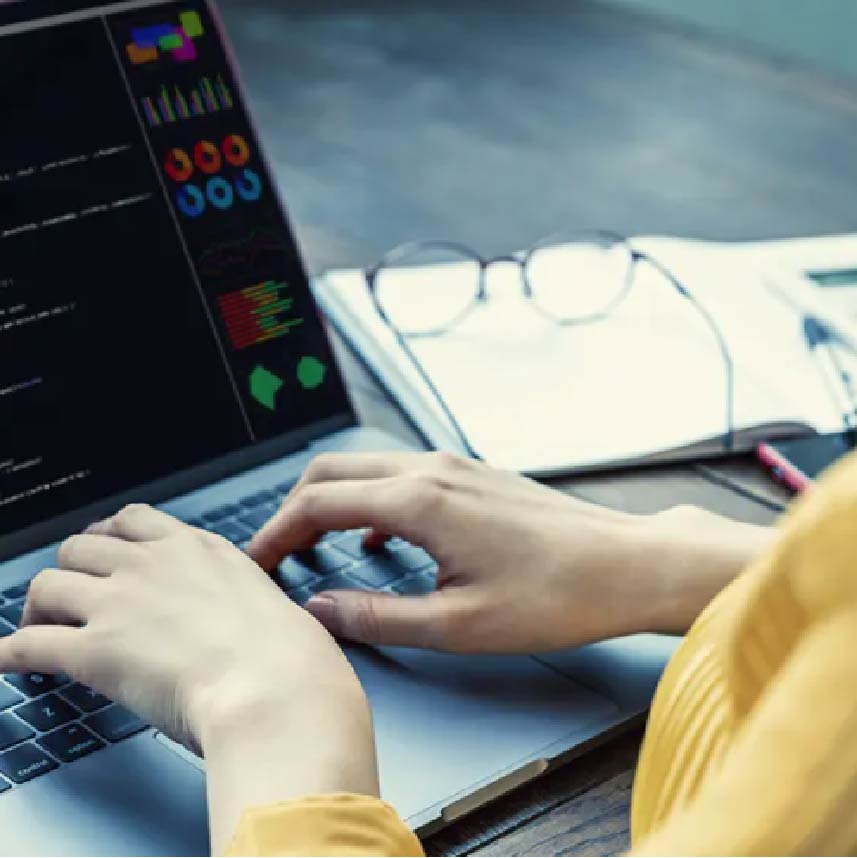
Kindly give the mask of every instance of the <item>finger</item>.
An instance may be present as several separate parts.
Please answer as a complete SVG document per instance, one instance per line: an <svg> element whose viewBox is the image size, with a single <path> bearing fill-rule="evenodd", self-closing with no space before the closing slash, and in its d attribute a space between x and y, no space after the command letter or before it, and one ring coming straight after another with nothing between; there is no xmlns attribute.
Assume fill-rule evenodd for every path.
<svg viewBox="0 0 857 858"><path fill-rule="evenodd" d="M87 533L109 536L133 542L155 541L166 537L187 526L175 518L150 506L141 503L127 506L113 516L88 527Z"/></svg>
<svg viewBox="0 0 857 858"><path fill-rule="evenodd" d="M33 579L29 589L21 623L21 627L46 624L81 625L87 622L102 582L97 578L83 573L61 569L45 569Z"/></svg>
<svg viewBox="0 0 857 858"><path fill-rule="evenodd" d="M346 480L307 486L285 501L279 512L261 529L248 546L247 552L263 569L271 569L287 555L310 547L327 531L367 527L401 536L426 548L431 554L431 547L426 541L438 527L437 517L442 499L442 490L437 484L424 477L401 476L368 481Z"/></svg>
<svg viewBox="0 0 857 858"><path fill-rule="evenodd" d="M57 566L63 569L101 576L109 576L120 566L128 562L135 556L138 550L136 546L117 538L89 533L72 536L64 541L57 554Z"/></svg>
<svg viewBox="0 0 857 858"><path fill-rule="evenodd" d="M441 472L455 468L463 460L449 454L437 452L389 452L385 453L325 453L313 458L292 490L296 491L313 483L347 480L361 480L380 479L420 472Z"/></svg>
<svg viewBox="0 0 857 858"><path fill-rule="evenodd" d="M400 453L379 454L375 453L324 453L314 458L306 468L290 494L293 494L307 485L315 483L348 480L364 480L388 478L403 473L420 454Z"/></svg>
<svg viewBox="0 0 857 858"><path fill-rule="evenodd" d="M315 483L348 480L364 480L390 478L427 466L430 455L422 453L326 453L315 457L304 471L300 479L293 488L290 496L307 486ZM391 535L370 529L364 537L364 545L369 550L380 549Z"/></svg>
<svg viewBox="0 0 857 858"><path fill-rule="evenodd" d="M387 541L391 538L392 534L386 533L380 530L374 529L370 529L365 534L363 538L363 546L369 551L376 551L381 549Z"/></svg>
<svg viewBox="0 0 857 858"><path fill-rule="evenodd" d="M440 649L447 649L447 629L450 617L461 609L460 600L453 592L440 591L423 596L404 597L354 590L340 590L321 593L312 597L305 606L334 636L365 644Z"/></svg>
<svg viewBox="0 0 857 858"><path fill-rule="evenodd" d="M32 626L16 631L13 635L0 639L0 673L16 673L35 672L49 674L64 672L74 677L78 675L79 653L84 630L61 626Z"/></svg>

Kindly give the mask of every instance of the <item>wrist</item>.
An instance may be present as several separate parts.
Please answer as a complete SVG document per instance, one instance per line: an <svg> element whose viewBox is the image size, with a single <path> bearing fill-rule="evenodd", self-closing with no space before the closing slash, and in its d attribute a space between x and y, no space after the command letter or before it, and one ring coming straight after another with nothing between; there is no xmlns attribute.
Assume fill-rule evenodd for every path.
<svg viewBox="0 0 857 858"><path fill-rule="evenodd" d="M278 680L275 672L267 672L260 683L243 674L240 680L225 680L215 694L201 694L197 699L201 714L196 734L205 760L213 854L222 854L238 829L243 812L309 796L347 792L378 797L379 789L371 715L364 693L343 656L345 670L328 675L322 667L304 682Z"/></svg>
<svg viewBox="0 0 857 858"><path fill-rule="evenodd" d="M774 536L774 529L737 522L694 506L678 506L650 516L647 541L654 586L650 631L684 634L712 599L732 581L768 547Z"/></svg>
<svg viewBox="0 0 857 858"><path fill-rule="evenodd" d="M374 748L371 714L367 700L357 678L343 657L343 670L327 671L323 667L307 673L301 680L292 676L277 680L275 671L248 672L234 677L226 676L210 688L197 694L191 711L196 714L192 730L198 741L200 752L207 760L228 748L243 748L249 745L259 746L266 742L279 748L289 744L301 750L301 757L318 756L317 752L309 755L307 745L316 740L328 748L342 749L351 746L358 752L363 746ZM337 784L337 791L348 790L343 784Z"/></svg>

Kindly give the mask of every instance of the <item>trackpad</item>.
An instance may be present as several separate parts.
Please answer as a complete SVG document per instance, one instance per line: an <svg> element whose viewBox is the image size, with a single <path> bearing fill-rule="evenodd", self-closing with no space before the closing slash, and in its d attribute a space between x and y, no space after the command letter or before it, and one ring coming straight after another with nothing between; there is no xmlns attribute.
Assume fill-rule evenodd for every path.
<svg viewBox="0 0 857 858"><path fill-rule="evenodd" d="M347 647L347 653L365 688L374 712L383 796L395 804L402 817L411 818L439 804L440 808L540 756L548 758L602 731L616 720L618 709L613 703L526 656L461 656L420 651Z"/></svg>

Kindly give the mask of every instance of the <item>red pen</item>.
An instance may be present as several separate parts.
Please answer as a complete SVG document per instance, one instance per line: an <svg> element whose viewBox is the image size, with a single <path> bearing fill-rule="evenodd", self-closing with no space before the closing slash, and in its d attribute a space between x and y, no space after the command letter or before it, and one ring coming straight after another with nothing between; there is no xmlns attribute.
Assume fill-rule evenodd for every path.
<svg viewBox="0 0 857 858"><path fill-rule="evenodd" d="M756 455L758 459L770 472L775 480L783 484L796 493L800 493L814 484L813 480L769 444L762 442L756 446Z"/></svg>

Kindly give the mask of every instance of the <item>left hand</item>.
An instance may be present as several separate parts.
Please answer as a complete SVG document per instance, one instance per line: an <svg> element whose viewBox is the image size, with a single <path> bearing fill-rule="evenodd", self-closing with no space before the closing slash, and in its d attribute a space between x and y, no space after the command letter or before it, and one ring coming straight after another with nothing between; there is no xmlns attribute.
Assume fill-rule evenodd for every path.
<svg viewBox="0 0 857 858"><path fill-rule="evenodd" d="M187 526L148 506L133 506L65 542L58 553L58 568L40 572L31 584L20 631L0 640L0 672L63 672L136 711L156 727L205 757L212 853L225 852L244 810L312 794L347 792L379 795L371 714L363 690L339 646L316 620L285 598L260 567L221 537Z"/></svg>
<svg viewBox="0 0 857 858"><path fill-rule="evenodd" d="M58 568L41 571L31 583L20 630L0 643L0 671L64 672L134 710L155 726L197 752L205 752L206 734L238 714L237 707L274 707L284 729L310 711L335 705L345 707L372 737L369 716L359 683L337 644L316 620L286 599L272 581L253 561L219 536L190 527L148 506L133 506L63 543L58 555Z"/></svg>

